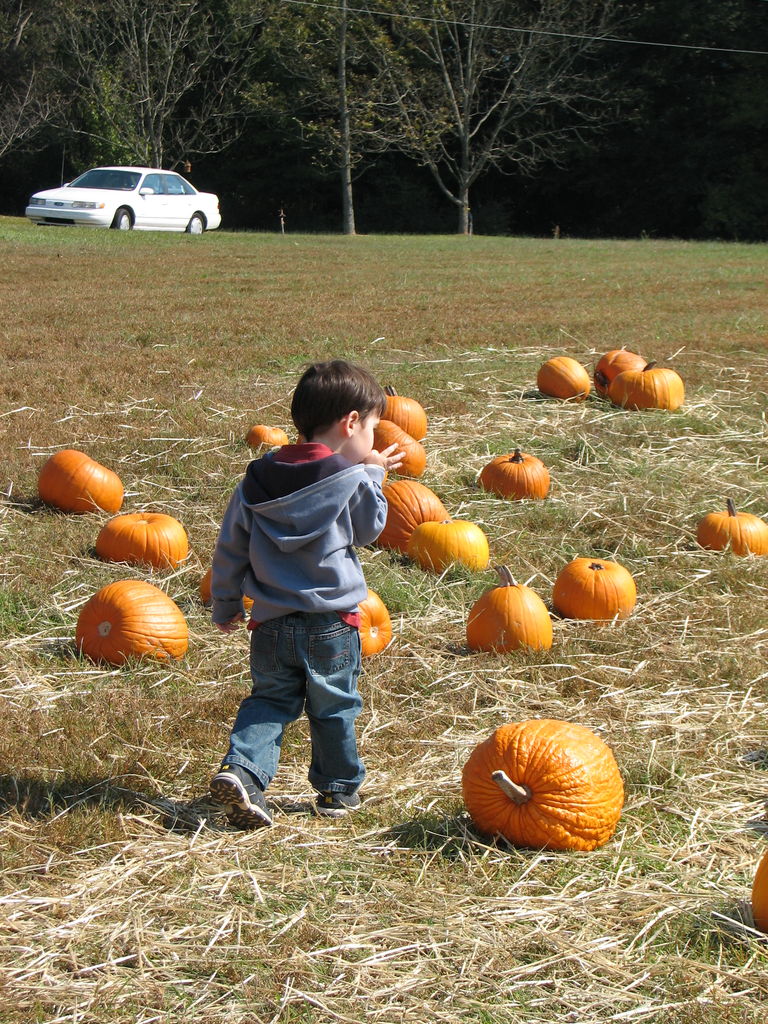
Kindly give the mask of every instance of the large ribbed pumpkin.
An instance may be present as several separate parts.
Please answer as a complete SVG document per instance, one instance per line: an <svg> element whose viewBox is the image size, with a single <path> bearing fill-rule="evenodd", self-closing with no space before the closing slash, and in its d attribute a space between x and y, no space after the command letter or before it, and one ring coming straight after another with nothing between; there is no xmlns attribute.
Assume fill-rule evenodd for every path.
<svg viewBox="0 0 768 1024"><path fill-rule="evenodd" d="M158 659L179 658L185 654L188 646L188 627L182 612L171 598L157 587L145 581L123 580L108 584L87 601L79 615L76 632L76 646L91 659L120 665L130 658L154 658Z"/></svg>
<svg viewBox="0 0 768 1024"><path fill-rule="evenodd" d="M391 641L393 632L391 619L388 609L378 594L369 588L367 596L359 605L360 619L360 633L362 656L367 657L380 652L386 648Z"/></svg>
<svg viewBox="0 0 768 1024"><path fill-rule="evenodd" d="M553 590L553 606L560 615L573 619L604 620L627 617L635 607L637 592L633 578L625 567L616 562L597 558L577 558L566 565L557 576Z"/></svg>
<svg viewBox="0 0 768 1024"><path fill-rule="evenodd" d="M556 850L591 850L605 843L615 831L624 802L623 782L612 752L602 739L582 725L551 719L537 719L503 725L473 750L463 769L462 790L467 811L478 829L488 835L500 834L515 845Z"/></svg>
<svg viewBox="0 0 768 1024"><path fill-rule="evenodd" d="M469 521L448 519L440 522L425 522L414 529L407 546L407 555L424 569L440 573L453 564L460 564L472 570L481 570L487 567L489 559L489 547L486 535L479 526Z"/></svg>
<svg viewBox="0 0 768 1024"><path fill-rule="evenodd" d="M702 547L713 550L723 550L730 546L734 554L741 556L750 554L759 555L768 555L768 523L754 514L745 512L737 512L733 500L728 498L726 512L712 512L703 517L697 525L697 541Z"/></svg>
<svg viewBox="0 0 768 1024"><path fill-rule="evenodd" d="M395 472L403 476L412 477L418 477L422 475L426 467L426 453L422 444L390 420L382 418L374 431L374 448L378 451L382 451L394 443L405 452L405 459Z"/></svg>
<svg viewBox="0 0 768 1024"><path fill-rule="evenodd" d="M149 565L156 568L175 568L188 557L189 550L187 534L182 524L172 516L160 513L141 512L118 516L104 525L97 538L95 548L99 557L107 561Z"/></svg>
<svg viewBox="0 0 768 1024"><path fill-rule="evenodd" d="M571 357L567 356L560 356L547 360L539 369L537 375L537 386L542 393L548 396L571 401L581 401L589 395L591 388L590 378L584 366Z"/></svg>
<svg viewBox="0 0 768 1024"><path fill-rule="evenodd" d="M210 606L212 602L211 586L212 570L210 566L202 578L199 585L199 593L202 603L206 606ZM250 611L253 605L253 600L244 594L242 598L244 608L246 612Z"/></svg>
<svg viewBox="0 0 768 1024"><path fill-rule="evenodd" d="M386 409L384 418L396 424L418 441L422 440L426 436L428 423L426 413L421 404L414 399L399 395L393 387L387 385L385 389L386 397Z"/></svg>
<svg viewBox="0 0 768 1024"><path fill-rule="evenodd" d="M752 890L752 908L755 927L764 932L768 933L768 850L766 850L759 864L754 878Z"/></svg>
<svg viewBox="0 0 768 1024"><path fill-rule="evenodd" d="M498 566L499 584L480 596L469 612L466 631L468 645L472 650L502 652L507 652L525 648L540 650L551 648L553 639L552 623L548 610L539 596L530 588L515 581L507 566Z"/></svg>
<svg viewBox="0 0 768 1024"><path fill-rule="evenodd" d="M482 469L479 478L479 482L482 488L501 497L516 499L540 499L547 496L550 486L550 474L544 463L534 456L523 452L518 448L512 454L497 456Z"/></svg>
<svg viewBox="0 0 768 1024"><path fill-rule="evenodd" d="M41 468L38 480L38 494L43 501L64 511L82 513L100 510L112 513L119 511L123 501L124 491L123 484L116 473L97 462L81 451L73 449L63 449L49 458Z"/></svg>
<svg viewBox="0 0 768 1024"><path fill-rule="evenodd" d="M642 370L647 365L647 361L639 354L625 349L617 349L606 352L599 360L595 367L593 378L596 391L603 396L607 396L609 387L612 382L618 374L627 370Z"/></svg>
<svg viewBox="0 0 768 1024"><path fill-rule="evenodd" d="M432 521L441 521L449 518L448 512L440 499L431 489L415 480L407 479L399 479L386 484L382 490L388 505L386 525L376 541L379 546L400 551L405 554L409 539L414 529L423 522Z"/></svg>
<svg viewBox="0 0 768 1024"><path fill-rule="evenodd" d="M684 384L678 373L670 368L658 367L652 361L642 369L626 370L616 376L608 388L608 396L614 404L631 410L660 409L674 411L683 404L685 395Z"/></svg>

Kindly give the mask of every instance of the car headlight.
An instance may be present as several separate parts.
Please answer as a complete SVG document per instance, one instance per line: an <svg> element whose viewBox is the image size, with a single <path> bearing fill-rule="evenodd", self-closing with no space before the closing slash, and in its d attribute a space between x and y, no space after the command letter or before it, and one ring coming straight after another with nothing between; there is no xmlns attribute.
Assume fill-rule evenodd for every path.
<svg viewBox="0 0 768 1024"><path fill-rule="evenodd" d="M86 201L74 201L70 204L72 209L103 209L106 205L102 202Z"/></svg>
<svg viewBox="0 0 768 1024"><path fill-rule="evenodd" d="M44 207L46 204L46 199L40 198L32 197L29 202L29 206L40 206Z"/></svg>

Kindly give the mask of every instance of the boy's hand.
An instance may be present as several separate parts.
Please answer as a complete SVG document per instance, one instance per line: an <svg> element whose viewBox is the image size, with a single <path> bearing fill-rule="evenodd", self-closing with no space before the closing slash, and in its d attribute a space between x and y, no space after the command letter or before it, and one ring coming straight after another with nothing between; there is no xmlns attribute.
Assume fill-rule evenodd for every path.
<svg viewBox="0 0 768 1024"><path fill-rule="evenodd" d="M227 634L231 633L237 630L240 623L244 621L244 616L240 612L231 619L224 623L217 623L215 624L220 631Z"/></svg>
<svg viewBox="0 0 768 1024"><path fill-rule="evenodd" d="M398 444L394 443L380 452L373 449L363 461L363 464L377 465L388 471L397 469L403 462L406 456L405 451L398 448Z"/></svg>

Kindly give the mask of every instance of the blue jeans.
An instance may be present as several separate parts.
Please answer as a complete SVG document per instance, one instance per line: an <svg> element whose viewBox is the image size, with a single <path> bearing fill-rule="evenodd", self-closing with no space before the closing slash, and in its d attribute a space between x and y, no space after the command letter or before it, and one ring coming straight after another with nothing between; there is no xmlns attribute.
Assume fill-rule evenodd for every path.
<svg viewBox="0 0 768 1024"><path fill-rule="evenodd" d="M253 685L251 695L241 703L232 731L226 762L246 767L266 789L276 773L285 726L306 711L309 722L312 748L308 778L315 790L350 794L358 790L366 771L358 755L354 723L362 707L357 682L361 666L361 650L358 630L342 621L336 613L294 613L263 622L251 633L250 666Z"/></svg>

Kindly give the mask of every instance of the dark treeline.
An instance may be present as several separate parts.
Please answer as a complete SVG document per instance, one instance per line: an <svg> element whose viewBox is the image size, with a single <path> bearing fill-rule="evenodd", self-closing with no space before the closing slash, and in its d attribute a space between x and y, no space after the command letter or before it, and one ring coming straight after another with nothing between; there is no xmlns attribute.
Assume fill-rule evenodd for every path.
<svg viewBox="0 0 768 1024"><path fill-rule="evenodd" d="M419 232L635 237L642 235L763 241L768 237L768 52L768 37L767 0L568 0L327 0L319 4L272 0L0 0L0 212L19 216L31 191L55 185L98 163L136 164L179 168L198 187L220 194L224 228L274 230L290 231Z"/></svg>

